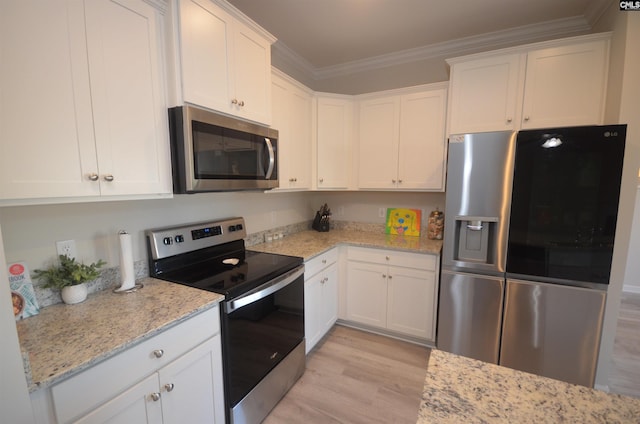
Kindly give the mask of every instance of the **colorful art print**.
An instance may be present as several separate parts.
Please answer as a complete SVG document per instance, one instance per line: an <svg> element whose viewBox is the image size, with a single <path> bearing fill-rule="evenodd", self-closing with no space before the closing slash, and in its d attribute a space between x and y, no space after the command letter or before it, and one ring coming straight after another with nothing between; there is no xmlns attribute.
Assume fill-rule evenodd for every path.
<svg viewBox="0 0 640 424"><path fill-rule="evenodd" d="M421 210L402 208L388 208L386 218L386 234L392 234L412 236L420 236L421 224Z"/></svg>

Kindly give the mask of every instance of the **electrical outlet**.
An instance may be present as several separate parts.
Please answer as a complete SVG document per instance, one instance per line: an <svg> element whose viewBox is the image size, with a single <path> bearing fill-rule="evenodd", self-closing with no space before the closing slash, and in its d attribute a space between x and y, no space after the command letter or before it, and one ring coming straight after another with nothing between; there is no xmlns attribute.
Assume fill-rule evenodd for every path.
<svg viewBox="0 0 640 424"><path fill-rule="evenodd" d="M77 254L75 242L74 240L67 240L63 241L56 241L56 248L58 255L65 255L71 258L76 258Z"/></svg>
<svg viewBox="0 0 640 424"><path fill-rule="evenodd" d="M338 214L336 215L340 216L344 216L345 210L344 205L343 207L342 205L338 207Z"/></svg>
<svg viewBox="0 0 640 424"><path fill-rule="evenodd" d="M386 216L386 208L382 207L380 207L378 212L378 216L381 218L385 218Z"/></svg>

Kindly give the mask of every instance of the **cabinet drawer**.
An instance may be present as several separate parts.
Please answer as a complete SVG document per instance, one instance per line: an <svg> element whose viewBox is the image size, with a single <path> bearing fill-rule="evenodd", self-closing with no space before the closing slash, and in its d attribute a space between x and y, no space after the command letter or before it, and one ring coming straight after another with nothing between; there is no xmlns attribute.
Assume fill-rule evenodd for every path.
<svg viewBox="0 0 640 424"><path fill-rule="evenodd" d="M431 271L435 271L437 267L437 255L415 253L383 249L353 247L349 247L347 256L349 260L368 262L419 269Z"/></svg>
<svg viewBox="0 0 640 424"><path fill-rule="evenodd" d="M334 263L338 260L338 248L332 248L332 249L317 256L311 259L305 263L305 280L312 276L316 274L323 269Z"/></svg>
<svg viewBox="0 0 640 424"><path fill-rule="evenodd" d="M216 334L220 331L219 314L219 307L216 306L189 319L98 364L56 385L51 388L58 423L65 423L77 418L120 393ZM162 349L162 355L158 359L154 352Z"/></svg>

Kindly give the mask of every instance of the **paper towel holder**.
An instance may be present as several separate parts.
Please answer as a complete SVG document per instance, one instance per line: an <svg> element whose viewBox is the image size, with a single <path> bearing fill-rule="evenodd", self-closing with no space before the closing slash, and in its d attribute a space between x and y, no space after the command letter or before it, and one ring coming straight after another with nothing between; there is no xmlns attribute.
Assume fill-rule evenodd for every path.
<svg viewBox="0 0 640 424"><path fill-rule="evenodd" d="M130 285L125 282L125 278L123 274L121 286L113 290L114 293L122 294L125 293L131 293L135 292L144 287L142 283L140 283L133 281L133 285ZM131 243L129 235L126 231L122 230L117 234L119 235L121 251L120 258L120 264L121 274L125 273L124 266L124 245L123 240L124 236L127 236L126 242L128 242L128 254L130 255ZM130 271L131 274L131 278L134 279L133 272L133 263L131 261L128 266L132 267Z"/></svg>

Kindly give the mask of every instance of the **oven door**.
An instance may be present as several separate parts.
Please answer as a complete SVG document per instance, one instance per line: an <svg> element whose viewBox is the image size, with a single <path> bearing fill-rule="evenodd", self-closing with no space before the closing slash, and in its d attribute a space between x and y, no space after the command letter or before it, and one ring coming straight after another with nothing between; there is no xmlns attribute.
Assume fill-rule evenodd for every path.
<svg viewBox="0 0 640 424"><path fill-rule="evenodd" d="M232 409L273 369L304 340L304 266L301 266L241 296L224 302L222 310L223 344L225 367L226 399L228 408Z"/></svg>

